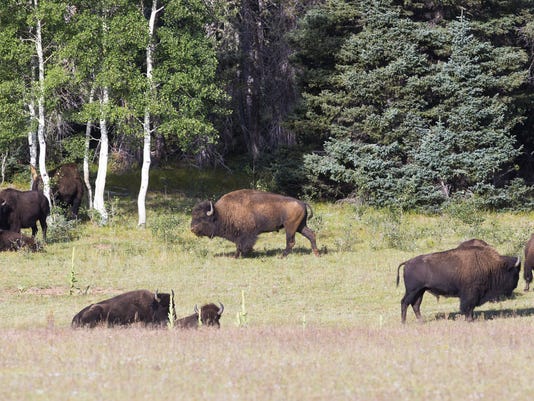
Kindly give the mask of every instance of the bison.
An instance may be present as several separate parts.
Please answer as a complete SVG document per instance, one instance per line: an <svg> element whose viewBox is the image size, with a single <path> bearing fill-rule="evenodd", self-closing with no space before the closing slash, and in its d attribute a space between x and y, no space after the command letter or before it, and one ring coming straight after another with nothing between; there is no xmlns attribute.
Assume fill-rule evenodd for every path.
<svg viewBox="0 0 534 401"><path fill-rule="evenodd" d="M313 212L308 204L294 198L277 194L247 189L242 189L225 194L214 204L210 201L203 201L196 205L192 211L191 231L197 236L222 237L236 244L236 258L250 253L260 233L276 231L284 228L286 233L286 247L282 256L287 256L295 244L295 233L298 232L309 240L314 254L319 257L315 233L306 226L309 208L311 217Z"/></svg>
<svg viewBox="0 0 534 401"><path fill-rule="evenodd" d="M47 224L46 219L50 212L50 206L48 200L41 192L35 191L20 191L12 188L8 188L0 191L0 229L9 230L20 234L21 228L31 228L33 238L37 233L37 221L39 221L42 229L43 240L46 241Z"/></svg>
<svg viewBox="0 0 534 401"><path fill-rule="evenodd" d="M486 241L474 238L472 239L461 242L458 246L458 248L465 248L475 246L486 247L491 247Z"/></svg>
<svg viewBox="0 0 534 401"><path fill-rule="evenodd" d="M444 251L417 256L400 264L397 271L397 287L399 283L399 275L400 267L404 265L404 280L406 291L401 301L401 321L405 324L408 305L411 305L418 320L422 320L420 307L425 290L437 296L460 297L460 311L465 317L467 321L473 321L473 309L488 301L495 300L502 296L510 296L518 283L520 267L520 258L506 256L502 256L491 247L467 246Z"/></svg>
<svg viewBox="0 0 534 401"><path fill-rule="evenodd" d="M72 218L77 218L84 193L84 185L78 167L75 163L67 163L47 172L50 178L51 194L54 203L68 208L68 215ZM42 189L43 182L41 176L37 174L36 169L30 165L33 181L32 190Z"/></svg>
<svg viewBox="0 0 534 401"><path fill-rule="evenodd" d="M40 249L34 238L16 232L4 230L0 230L0 251L17 251L21 249L25 248L31 251L36 251Z"/></svg>
<svg viewBox="0 0 534 401"><path fill-rule="evenodd" d="M171 294L167 293L153 293L147 290L136 290L124 293L88 306L75 315L71 324L73 328L87 326L92 328L98 325L106 324L109 327L120 325L128 325L136 323L140 323L146 326L160 326L166 324L169 320L169 311L171 303ZM174 302L172 308L174 311Z"/></svg>
<svg viewBox="0 0 534 401"><path fill-rule="evenodd" d="M534 266L534 233L528 241L524 249L525 257L523 276L526 284L525 285L524 291L528 291L531 281L532 283L533 277L532 270Z"/></svg>
<svg viewBox="0 0 534 401"><path fill-rule="evenodd" d="M219 302L219 306L212 303L202 306L200 310L200 321L202 325L207 326L214 326L218 328L220 327L219 321L221 317L224 310L224 305ZM195 305L193 314L176 320L175 323L176 327L190 329L199 327L199 311L197 305Z"/></svg>

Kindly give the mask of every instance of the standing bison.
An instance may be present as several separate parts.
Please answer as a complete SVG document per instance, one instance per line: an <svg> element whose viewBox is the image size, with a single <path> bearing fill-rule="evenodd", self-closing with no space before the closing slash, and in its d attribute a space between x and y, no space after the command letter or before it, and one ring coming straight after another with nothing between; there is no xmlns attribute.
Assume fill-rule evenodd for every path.
<svg viewBox="0 0 534 401"><path fill-rule="evenodd" d="M200 312L200 321L203 326L213 326L219 329L220 325L219 321L221 317L224 310L224 306L221 302L218 306L212 303L203 305L199 311L197 305L195 305L193 314L176 320L175 323L176 327L181 328L189 329L198 328L199 324L199 314Z"/></svg>
<svg viewBox="0 0 534 401"><path fill-rule="evenodd" d="M525 285L524 291L528 291L531 281L532 283L533 277L532 270L534 266L534 234L532 234L526 245L524 250L525 256L524 269L523 276L526 284Z"/></svg>
<svg viewBox="0 0 534 401"><path fill-rule="evenodd" d="M309 204L291 197L249 189L244 189L231 192L223 196L214 204L210 201L203 201L196 205L192 211L191 231L197 236L222 237L236 244L235 258L250 253L260 233L276 231L284 228L286 233L286 247L282 255L287 257L295 243L295 235L297 231L309 240L314 254L319 257L319 252L316 245L316 237L314 232L306 226Z"/></svg>
<svg viewBox="0 0 534 401"><path fill-rule="evenodd" d="M51 197L54 201L54 203L69 208L68 217L77 218L84 193L84 185L78 167L75 163L68 163L60 166L48 172L50 179L51 193ZM43 184L41 176L37 174L35 168L31 165L32 180L33 178L32 190L38 190Z"/></svg>
<svg viewBox="0 0 534 401"><path fill-rule="evenodd" d="M147 290L136 290L124 293L88 306L75 315L72 321L72 327L82 327L87 326L92 328L98 325L106 324L109 328L116 325L128 325L136 323L141 323L147 326L158 326L165 325L169 320L169 314L171 294L165 293L152 292Z"/></svg>
<svg viewBox="0 0 534 401"><path fill-rule="evenodd" d="M50 212L50 208L48 200L41 192L35 191L20 191L12 188L8 188L0 191L0 229L9 230L20 234L21 228L31 228L33 238L37 233L37 221L39 221L42 229L43 240L46 240L47 224L46 219Z"/></svg>
<svg viewBox="0 0 534 401"><path fill-rule="evenodd" d="M460 297L460 311L468 321L473 321L473 309L488 301L495 300L502 296L510 296L518 283L520 267L520 258L499 255L497 251L488 246L465 246L445 251L422 255L416 257L402 263L398 266L397 279L397 287L399 283L399 268L404 265L404 280L406 291L401 301L401 321L405 324L408 305L411 305L418 320L422 320L420 307L425 290L437 296Z"/></svg>

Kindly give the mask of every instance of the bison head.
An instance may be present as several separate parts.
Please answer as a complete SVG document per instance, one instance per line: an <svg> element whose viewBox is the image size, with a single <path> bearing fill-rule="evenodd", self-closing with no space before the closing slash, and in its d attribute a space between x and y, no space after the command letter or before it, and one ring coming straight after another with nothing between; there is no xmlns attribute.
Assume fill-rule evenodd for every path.
<svg viewBox="0 0 534 401"><path fill-rule="evenodd" d="M169 311L171 303L171 298L174 300L174 291L171 291L171 294L167 293L160 293L156 290L152 304L152 308L155 322L163 323L168 321L169 315ZM173 303L172 310L175 310L174 306L174 302ZM176 318L176 316L173 317Z"/></svg>
<svg viewBox="0 0 534 401"><path fill-rule="evenodd" d="M198 204L194 207L192 211L191 230L195 235L200 236L207 236L211 238L215 235L216 227L217 212L214 207L213 203L210 201L203 201Z"/></svg>
<svg viewBox="0 0 534 401"><path fill-rule="evenodd" d="M198 318L199 311L200 313L200 320L204 326L216 326L217 328L221 327L219 321L221 317L224 310L224 305L219 302L220 307L212 303L205 305L201 307L200 312L195 304L194 311Z"/></svg>

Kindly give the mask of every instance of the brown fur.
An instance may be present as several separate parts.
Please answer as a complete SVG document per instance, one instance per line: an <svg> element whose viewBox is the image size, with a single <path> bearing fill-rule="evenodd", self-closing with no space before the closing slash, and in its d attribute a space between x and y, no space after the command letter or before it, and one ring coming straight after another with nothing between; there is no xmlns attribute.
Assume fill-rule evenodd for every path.
<svg viewBox="0 0 534 401"><path fill-rule="evenodd" d="M286 234L286 248L283 253L283 257L287 255L295 245L295 235L297 231L309 240L314 254L319 255L315 239L315 233L306 226L309 205L297 199L277 194L246 189L231 192L220 198L214 205L208 201L201 202L195 206L192 212L191 230L198 236L207 236L211 238L216 236L224 238L236 244L235 258L251 252L259 234L266 232L278 231L284 227ZM209 215L212 210L213 214Z"/></svg>
<svg viewBox="0 0 534 401"><path fill-rule="evenodd" d="M25 248L31 251L35 251L39 250L39 246L32 237L29 237L20 233L4 230L0 230L0 251L17 251L21 249Z"/></svg>
<svg viewBox="0 0 534 401"><path fill-rule="evenodd" d="M212 303L201 306L200 310L201 316L201 322L203 326L213 326L219 328L220 326L219 321L223 313L224 307L221 302L220 307ZM199 324L198 320L199 316L197 307L195 305L195 313L193 314L176 320L175 324L177 328L194 329L198 328Z"/></svg>
<svg viewBox="0 0 534 401"><path fill-rule="evenodd" d="M68 163L51 170L48 173L50 180L51 196L54 200L54 202L64 207L68 207L69 217L77 218L79 210L84 193L84 185L78 167L75 163ZM32 190L37 190L42 189L43 182L41 176L37 174L35 168L31 166L32 177L33 179Z"/></svg>

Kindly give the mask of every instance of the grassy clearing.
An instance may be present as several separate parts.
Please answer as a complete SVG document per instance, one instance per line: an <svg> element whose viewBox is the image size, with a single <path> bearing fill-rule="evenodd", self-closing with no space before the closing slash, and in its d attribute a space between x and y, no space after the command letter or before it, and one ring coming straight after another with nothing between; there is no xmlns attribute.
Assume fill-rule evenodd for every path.
<svg viewBox="0 0 534 401"><path fill-rule="evenodd" d="M165 190L150 193L147 228L136 228L135 199L126 186L121 197L112 200L114 207L110 226L100 227L87 222L78 225L73 241L49 243L42 254L8 253L1 254L0 311L0 399L48 400L143 399L157 397L163 399L430 399L523 399L534 387L522 373L530 364L531 328L534 321L533 292L523 293L522 278L513 299L475 308L476 322L467 325L458 314L458 300L426 296L421 309L427 323L418 325L410 309L407 326L400 325L400 301L404 288L394 286L399 263L415 255L453 247L466 238L479 237L494 245L501 253L519 254L534 228L533 213L488 213L458 209L434 216L371 209L345 204L313 204L314 216L309 225L317 232L322 258L313 257L307 240L298 235L295 252L283 260L279 257L286 243L282 232L261 235L252 258L233 260L234 245L221 239L196 238L189 230L189 212L203 190L192 195ZM219 330L183 331L128 329L70 330L70 320L83 306L121 292L141 288L164 291L175 290L176 312L180 317L191 313L195 304L220 301L226 306ZM245 299L246 323L243 327L242 304L242 293ZM164 181L178 183L184 177Z"/></svg>

